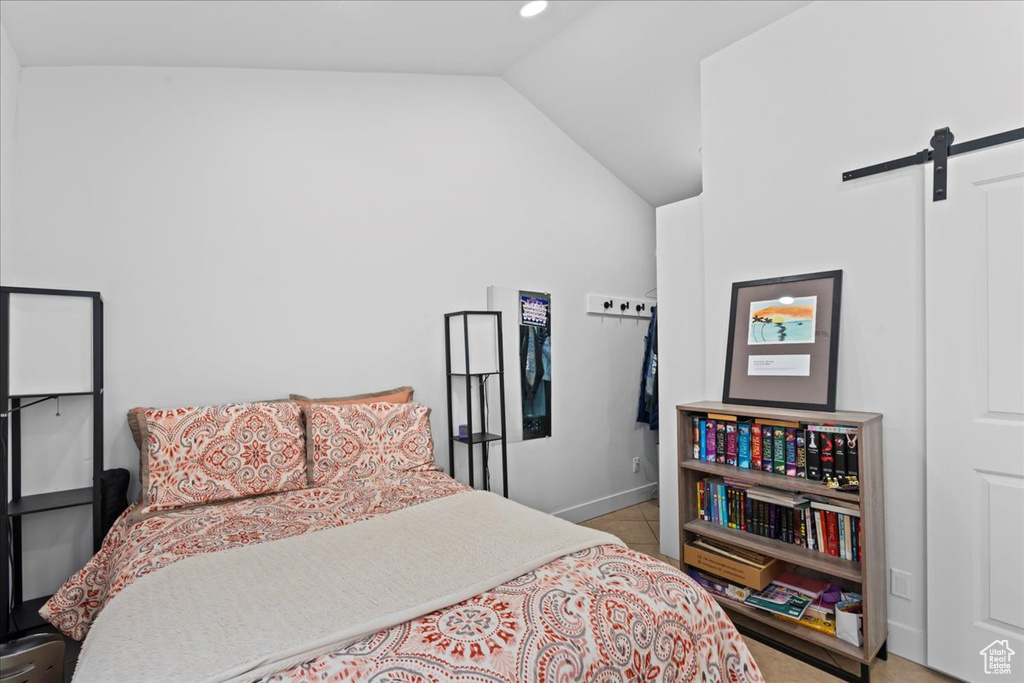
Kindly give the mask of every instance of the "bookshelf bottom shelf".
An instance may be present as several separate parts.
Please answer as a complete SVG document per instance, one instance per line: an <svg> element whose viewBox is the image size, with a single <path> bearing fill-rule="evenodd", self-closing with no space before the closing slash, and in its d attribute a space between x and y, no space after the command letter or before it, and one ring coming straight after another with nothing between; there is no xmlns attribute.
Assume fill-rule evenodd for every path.
<svg viewBox="0 0 1024 683"><path fill-rule="evenodd" d="M769 626L776 630L788 634L812 644L862 663L870 663L870 659L866 657L864 649L835 637L779 619L763 611L722 598L712 595L726 611Z"/></svg>

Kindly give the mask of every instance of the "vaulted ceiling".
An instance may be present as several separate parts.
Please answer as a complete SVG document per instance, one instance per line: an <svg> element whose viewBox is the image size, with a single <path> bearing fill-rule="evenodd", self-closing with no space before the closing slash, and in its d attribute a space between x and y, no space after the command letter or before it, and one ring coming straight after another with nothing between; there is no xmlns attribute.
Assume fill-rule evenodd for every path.
<svg viewBox="0 0 1024 683"><path fill-rule="evenodd" d="M663 204L700 193L699 122L699 60L803 6L806 1L693 1L603 0L552 1L547 12L528 20L518 15L522 0L401 0L386 2L349 0L6 0L0 6L0 19L23 66L166 66L259 68L502 76L607 168L653 206Z"/></svg>

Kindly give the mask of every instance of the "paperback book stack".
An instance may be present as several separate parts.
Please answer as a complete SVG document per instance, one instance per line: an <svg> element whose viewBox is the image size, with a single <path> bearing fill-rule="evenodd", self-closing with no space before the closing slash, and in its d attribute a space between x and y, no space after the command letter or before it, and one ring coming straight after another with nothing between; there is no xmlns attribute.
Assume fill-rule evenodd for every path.
<svg viewBox="0 0 1024 683"><path fill-rule="evenodd" d="M756 486L726 477L707 477L697 483L697 496L698 514L703 521L804 547L846 560L859 561L861 557L861 530L859 509L831 499L762 486Z"/></svg>
<svg viewBox="0 0 1024 683"><path fill-rule="evenodd" d="M752 593L744 600L745 604L770 612L777 618L795 623L801 626L834 636L836 632L836 622L834 600L839 594L838 589L832 586L826 581L791 572L785 572L776 578L765 590ZM830 596L834 602L827 601Z"/></svg>
<svg viewBox="0 0 1024 683"><path fill-rule="evenodd" d="M789 476L820 480L841 477L859 477L859 437L857 428L838 425L828 425L770 420L761 418L740 420L737 416L709 413L703 418L694 415L691 419L694 459Z"/></svg>

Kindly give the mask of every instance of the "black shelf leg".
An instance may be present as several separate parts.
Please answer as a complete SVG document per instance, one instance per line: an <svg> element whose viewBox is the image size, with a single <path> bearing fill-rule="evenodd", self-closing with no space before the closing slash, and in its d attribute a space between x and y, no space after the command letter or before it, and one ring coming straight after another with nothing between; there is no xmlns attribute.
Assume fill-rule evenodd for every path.
<svg viewBox="0 0 1024 683"><path fill-rule="evenodd" d="M870 668L868 664L861 663L859 676L837 665L819 659L770 636L740 624L734 624L739 632L743 635L758 641L794 658L850 683L870 683Z"/></svg>

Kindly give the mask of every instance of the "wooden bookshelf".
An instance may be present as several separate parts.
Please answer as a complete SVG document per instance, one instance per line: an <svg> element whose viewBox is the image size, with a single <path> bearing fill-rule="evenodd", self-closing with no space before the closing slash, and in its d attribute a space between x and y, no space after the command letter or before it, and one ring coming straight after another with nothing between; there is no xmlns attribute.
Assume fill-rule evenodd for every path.
<svg viewBox="0 0 1024 683"><path fill-rule="evenodd" d="M729 613L757 621L769 630L795 637L861 663L861 676L852 680L869 680L869 664L877 657L886 655L887 627L887 600L882 453L882 416L878 413L799 411L705 401L677 406L680 524L680 547L699 536L721 541L775 558L799 568L828 576L845 585L854 584L864 598L863 645L858 647L833 636L778 619L765 612L722 598L716 598ZM710 413L810 424L857 427L859 435L859 492L846 492L830 489L818 481L695 459L691 417L705 418ZM708 476L732 478L746 483L825 497L859 508L861 523L861 561L846 560L779 540L764 537L702 520L698 508L696 491L697 483ZM691 567L682 561L682 569L686 571Z"/></svg>

